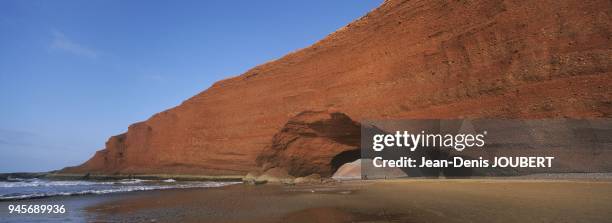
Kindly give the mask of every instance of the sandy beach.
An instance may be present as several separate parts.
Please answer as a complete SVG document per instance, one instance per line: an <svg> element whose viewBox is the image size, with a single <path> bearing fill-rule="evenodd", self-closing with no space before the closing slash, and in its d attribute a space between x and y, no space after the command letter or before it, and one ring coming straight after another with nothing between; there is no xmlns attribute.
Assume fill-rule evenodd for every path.
<svg viewBox="0 0 612 223"><path fill-rule="evenodd" d="M139 192L98 196L94 195L50 198L16 202L2 202L3 210L0 214L2 221L16 222L44 220L50 221L127 222L606 222L612 218L612 181L574 180L444 180L410 179L412 180L357 181L318 185L283 186L279 185L235 185L218 188L204 188ZM53 216L24 216L8 215L5 207L10 203L59 203L68 205L68 214Z"/></svg>

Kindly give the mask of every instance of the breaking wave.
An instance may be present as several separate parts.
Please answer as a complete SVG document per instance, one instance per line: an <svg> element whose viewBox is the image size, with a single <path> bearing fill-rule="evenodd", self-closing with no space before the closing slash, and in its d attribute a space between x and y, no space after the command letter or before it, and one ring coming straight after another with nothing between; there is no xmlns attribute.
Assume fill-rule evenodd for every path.
<svg viewBox="0 0 612 223"><path fill-rule="evenodd" d="M220 187L240 183L238 182L214 182L208 181L204 182L184 181L186 182L172 180L172 179L160 181L154 180L128 179L113 181L58 181L39 179L14 179L11 181L6 181L0 182L0 201L7 200L18 200L39 198L57 196L72 196L94 194L103 194L127 192L172 189L199 188Z"/></svg>

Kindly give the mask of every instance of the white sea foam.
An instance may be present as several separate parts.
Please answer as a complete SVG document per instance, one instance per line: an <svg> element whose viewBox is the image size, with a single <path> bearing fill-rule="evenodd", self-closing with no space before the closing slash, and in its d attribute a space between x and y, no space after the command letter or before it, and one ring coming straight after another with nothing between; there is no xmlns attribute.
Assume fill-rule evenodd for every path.
<svg viewBox="0 0 612 223"><path fill-rule="evenodd" d="M110 181L99 182L101 181L57 181L35 180L19 182L0 182L0 200L17 200L56 196L69 196L93 194L103 194L127 192L171 189L198 188L218 187L241 183L239 182L181 182L179 183L172 179L161 181L157 181L133 179L128 180Z"/></svg>
<svg viewBox="0 0 612 223"><path fill-rule="evenodd" d="M0 182L0 188L23 187L39 187L62 186L79 186L103 184L112 184L115 182L107 182L85 181L55 181L33 180L24 180L26 181L10 182Z"/></svg>
<svg viewBox="0 0 612 223"><path fill-rule="evenodd" d="M118 183L123 184L136 184L149 181L151 180L134 179L124 179L119 181L118 182Z"/></svg>
<svg viewBox="0 0 612 223"><path fill-rule="evenodd" d="M80 186L101 185L124 184L137 184L150 181L151 180L133 179L124 179L117 181L53 181L34 179L26 179L28 180L16 181L4 182L0 182L0 188L23 187L42 187L65 186Z"/></svg>

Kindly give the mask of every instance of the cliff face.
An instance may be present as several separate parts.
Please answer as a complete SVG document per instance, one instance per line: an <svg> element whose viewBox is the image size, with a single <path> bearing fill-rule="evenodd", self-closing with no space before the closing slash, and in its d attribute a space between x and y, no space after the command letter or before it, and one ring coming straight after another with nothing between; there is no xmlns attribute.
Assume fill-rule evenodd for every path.
<svg viewBox="0 0 612 223"><path fill-rule="evenodd" d="M412 1L389 0L370 13L309 47L256 67L239 76L221 81L176 107L157 114L146 121L130 126L127 133L110 138L104 149L82 165L64 169L68 173L171 173L219 175L242 174L259 168L255 158L272 143L273 136L293 117L304 111L320 111L341 112L354 120L396 118L443 118L476 117L531 118L556 117L612 117L612 63L611 24L612 4L609 0L583 1Z"/></svg>

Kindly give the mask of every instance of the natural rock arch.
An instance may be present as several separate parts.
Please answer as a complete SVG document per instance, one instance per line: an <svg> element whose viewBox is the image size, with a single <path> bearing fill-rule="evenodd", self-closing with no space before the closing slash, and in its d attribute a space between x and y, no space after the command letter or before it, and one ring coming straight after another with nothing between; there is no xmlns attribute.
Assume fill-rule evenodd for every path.
<svg viewBox="0 0 612 223"><path fill-rule="evenodd" d="M285 169L290 175L298 177L313 174L319 174L324 177L330 177L342 164L359 159L360 133L361 135L360 124L354 121L346 114L338 112L310 111L305 111L291 118L272 139L257 158L257 164L263 167L264 171L271 168L278 167Z"/></svg>

